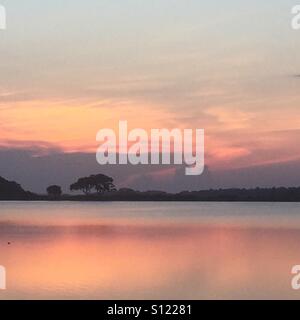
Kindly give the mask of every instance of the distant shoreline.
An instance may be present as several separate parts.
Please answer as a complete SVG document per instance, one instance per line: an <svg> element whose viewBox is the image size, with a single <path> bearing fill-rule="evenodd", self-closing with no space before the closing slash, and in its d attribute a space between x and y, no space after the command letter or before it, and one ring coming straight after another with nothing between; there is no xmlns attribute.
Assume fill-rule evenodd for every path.
<svg viewBox="0 0 300 320"><path fill-rule="evenodd" d="M170 193L159 191L148 191L142 192L129 189L121 189L117 191L109 192L101 194L73 195L69 195L67 194L56 197L45 195L40 195L29 192L21 195L0 195L0 201L52 201L95 202L113 202L118 201L141 202L143 201L148 202L152 201L161 202L178 202L182 201L189 202L300 202L300 187L294 188L266 188L244 189L228 189L212 190L190 191L185 191L178 193Z"/></svg>

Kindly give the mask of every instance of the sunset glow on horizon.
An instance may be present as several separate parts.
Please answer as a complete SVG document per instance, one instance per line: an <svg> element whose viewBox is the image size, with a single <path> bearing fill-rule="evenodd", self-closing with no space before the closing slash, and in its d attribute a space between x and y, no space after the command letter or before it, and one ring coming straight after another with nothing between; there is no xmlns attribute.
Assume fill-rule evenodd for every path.
<svg viewBox="0 0 300 320"><path fill-rule="evenodd" d="M266 165L300 160L300 151L294 148L300 137L299 84L300 61L298 53L300 48L299 33L290 28L290 9L294 1L277 0L270 4L263 4L257 0L247 4L247 11L242 1L232 0L221 6L216 0L206 3L193 0L150 1L142 4L137 0L68 2L44 1L42 6L35 0L23 2L2 0L8 12L8 28L0 34L1 57L0 102L0 150L34 150L34 155L54 152L67 153L95 153L97 149L96 134L102 127L116 130L120 120L127 120L130 128L141 128L148 131L154 128L205 129L206 163L210 168L227 169Z"/></svg>

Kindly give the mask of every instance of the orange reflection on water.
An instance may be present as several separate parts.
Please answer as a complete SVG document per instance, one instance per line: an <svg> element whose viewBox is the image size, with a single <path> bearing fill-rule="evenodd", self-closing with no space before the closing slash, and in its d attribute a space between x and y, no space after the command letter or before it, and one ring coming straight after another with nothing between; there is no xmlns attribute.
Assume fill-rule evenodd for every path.
<svg viewBox="0 0 300 320"><path fill-rule="evenodd" d="M156 224L147 226L138 225L105 227L101 226L70 228L63 227L49 230L42 227L26 232L26 228L16 234L8 230L0 234L0 263L6 266L8 277L8 290L0 293L0 299L20 298L25 299L63 298L116 299L181 299L238 298L242 299L263 298L300 298L300 293L291 290L291 267L299 263L298 244L300 240L300 231L290 230L246 228L189 226L169 226ZM11 245L6 244L11 240Z"/></svg>

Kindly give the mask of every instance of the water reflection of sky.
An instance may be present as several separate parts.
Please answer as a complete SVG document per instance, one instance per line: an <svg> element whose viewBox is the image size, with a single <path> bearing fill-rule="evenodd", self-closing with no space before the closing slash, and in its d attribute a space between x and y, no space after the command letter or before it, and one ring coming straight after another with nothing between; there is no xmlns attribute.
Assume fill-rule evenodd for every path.
<svg viewBox="0 0 300 320"><path fill-rule="evenodd" d="M0 293L0 299L19 298L42 298L137 299L160 299L259 298L300 298L300 293L291 289L291 267L300 262L299 251L300 229L242 227L226 225L208 225L174 222L168 225L167 220L160 224L157 218L154 223L122 223L118 226L116 218L113 224L107 224L34 225L7 224L3 222L0 226L0 264L5 265L8 275L8 290ZM40 210L40 215L46 214L45 207ZM1 209L0 217L4 216Z"/></svg>

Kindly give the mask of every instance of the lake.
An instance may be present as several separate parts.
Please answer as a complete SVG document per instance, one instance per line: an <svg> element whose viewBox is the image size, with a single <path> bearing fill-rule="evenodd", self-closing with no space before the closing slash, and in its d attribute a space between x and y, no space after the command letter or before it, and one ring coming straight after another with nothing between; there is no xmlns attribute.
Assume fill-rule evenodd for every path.
<svg viewBox="0 0 300 320"><path fill-rule="evenodd" d="M300 299L300 291L293 290L291 286L292 275L291 270L294 265L300 264L300 203L230 203L184 202L0 202L0 264L6 268L7 278L7 290L0 290L0 299L267 299Z"/></svg>

